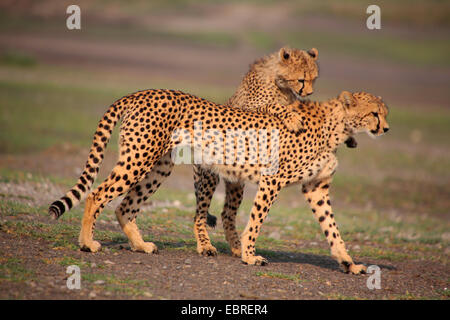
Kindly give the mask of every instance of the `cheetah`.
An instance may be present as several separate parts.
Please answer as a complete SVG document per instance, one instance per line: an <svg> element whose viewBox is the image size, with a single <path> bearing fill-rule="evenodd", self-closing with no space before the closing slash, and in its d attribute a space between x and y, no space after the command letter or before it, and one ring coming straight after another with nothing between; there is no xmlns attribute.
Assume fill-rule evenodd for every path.
<svg viewBox="0 0 450 320"><path fill-rule="evenodd" d="M98 172L113 128L122 117L120 132L118 162L104 182L87 196L79 239L81 250L96 252L101 249L101 244L93 239L96 219L107 204L117 197L133 189L132 197L128 194L116 211L122 229L128 237L133 248L148 252L157 253L156 244L143 241L136 224L136 209L148 195L156 191L159 185L158 181L149 181L147 176L167 152L202 136L200 145L194 144L194 148L206 149L206 141L221 142L228 130L238 128L245 131L259 130L267 132L266 137L257 136L258 144L267 146L270 156L264 157L254 152L255 142L251 137L234 136L239 143L245 142L245 149L230 153L245 161L205 162L200 165L231 181L248 181L259 185L247 225L241 237L241 261L250 265L264 265L268 262L264 257L255 255L255 243L267 214L282 188L289 185L300 184L304 195L312 210L330 246L331 255L347 272L355 274L366 272L363 264L355 264L347 252L335 221L329 195L330 184L337 166L336 149L355 133L365 132L373 136L379 136L387 132L389 128L386 118L389 110L381 98L365 92L353 93L344 91L337 97L324 102L296 101L289 106L301 115L305 128L299 132L292 132L276 117L268 114L251 112L232 107L219 105L180 91L151 89L126 96L113 103L98 124L86 165L76 185L62 198L51 204L49 214L56 218L82 200L90 190ZM219 144L215 151L229 153L228 146ZM268 106L277 111L282 105Z"/></svg>

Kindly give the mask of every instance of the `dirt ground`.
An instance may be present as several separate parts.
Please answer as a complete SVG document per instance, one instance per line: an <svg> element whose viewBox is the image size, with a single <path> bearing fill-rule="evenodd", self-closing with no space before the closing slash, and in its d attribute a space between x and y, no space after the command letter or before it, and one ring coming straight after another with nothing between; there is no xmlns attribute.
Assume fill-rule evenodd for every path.
<svg viewBox="0 0 450 320"><path fill-rule="evenodd" d="M165 238L166 230L162 228L143 229L144 234L149 235L159 248L159 254L147 254L132 252L124 237L115 238L102 242L102 251L95 254L79 251L76 242L80 219L69 218L65 221L54 221L45 215L46 205L61 194L64 189L50 182L30 182L0 182L0 195L25 203L33 208L43 208L43 213L38 215L31 212L19 211L11 215L2 214L0 225L0 257L6 265L10 259L20 259L20 266L26 266L26 270L11 268L8 275L17 281L0 281L0 298L29 299L279 299L424 299L446 298L447 294L449 268L445 261L449 253L447 248L441 258L426 254L414 259L385 259L354 256L355 261L381 268L381 289L368 289L367 282L371 274L353 275L344 273L329 255L326 243L306 240L300 241L286 241L285 245L261 250L270 262L268 266L248 266L241 263L240 259L232 257L223 237L219 218L217 230L212 230L213 242L219 249L218 257L203 257L196 254L192 234L179 238ZM62 177L73 175L73 170L84 156L84 152L76 153L70 150L65 153L45 153L32 159L7 157L0 158L0 165L13 162L32 175L49 171ZM164 183L163 187L194 192L189 180L190 168L180 168ZM82 275L87 274L87 278L82 278L80 290L69 290L66 283L69 276L66 272L68 265L80 265ZM48 236L39 234L48 229L57 228L60 223L70 227L71 232L63 231L61 235L65 240L64 245L55 244L53 232ZM121 233L115 218L98 223L97 230ZM148 211L160 211L164 204L154 200L143 207L143 216L148 215ZM113 164L111 152L100 175L104 175ZM320 248L324 254L298 252L308 248ZM399 246L396 254L411 254L410 248ZM358 243L350 242L347 247L358 249ZM384 246L368 242L375 250ZM190 217L183 222L191 228ZM107 207L114 208L119 202L115 201ZM58 167L51 167L52 163L61 163ZM33 222L32 228L23 227ZM62 158L66 161L55 161Z"/></svg>
<svg viewBox="0 0 450 320"><path fill-rule="evenodd" d="M210 299L325 299L342 298L377 299L397 297L408 298L407 293L411 296L435 296L436 288L445 287L448 283L437 275L448 273L448 268L442 265L425 261L393 263L389 261L365 259L365 263L378 265L381 269L381 289L369 290L366 283L369 275L348 275L339 270L338 266L330 257L307 254L294 254L287 252L277 252L277 258L272 258L268 266L260 267L243 265L238 259L224 253L216 257L199 257L190 252L178 252L174 250L161 250L156 256L131 252L126 244L104 244L107 249L97 254L91 254L79 251L54 250L47 242L18 237L2 232L0 238L3 257L12 252L16 255L26 257L26 265L36 273L40 280L21 283L0 284L2 298L41 299L84 299L93 298L104 299L108 298L123 299L191 299L195 300ZM104 286L110 284L109 280L99 280L86 284L83 280L81 290L68 290L66 283L68 276L65 267L46 264L42 262L69 256L84 261L87 266L81 268L81 272L100 273L120 279L131 277L136 281L140 281L139 287L129 283L116 290L103 290ZM289 275L293 278L280 279L276 274ZM176 247L177 243L163 243L164 246ZM130 295L126 290L139 292L136 296ZM114 253L109 252L108 248L117 248ZM104 266L100 271L98 265Z"/></svg>

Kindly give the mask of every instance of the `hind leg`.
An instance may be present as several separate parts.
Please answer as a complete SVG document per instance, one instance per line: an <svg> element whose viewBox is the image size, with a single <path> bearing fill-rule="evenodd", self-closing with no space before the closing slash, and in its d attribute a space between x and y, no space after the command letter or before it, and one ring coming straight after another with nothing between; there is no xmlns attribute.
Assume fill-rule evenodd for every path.
<svg viewBox="0 0 450 320"><path fill-rule="evenodd" d="M147 169L140 168L135 165L128 164L126 167L123 161L120 160L107 179L86 198L86 203L79 240L79 243L82 250L87 251L96 252L100 250L101 246L99 242L93 240L93 235L96 220L103 209L109 202L126 192L146 174L147 170L151 170L153 163L150 164Z"/></svg>
<svg viewBox="0 0 450 320"><path fill-rule="evenodd" d="M219 176L206 169L204 169L196 165L194 168L194 180L195 192L197 203L196 214L194 220L194 232L197 242L197 251L200 255L211 256L217 255L217 250L211 243L206 227L207 216L213 194L219 182Z"/></svg>
<svg viewBox="0 0 450 320"><path fill-rule="evenodd" d="M157 246L150 242L145 242L142 238L141 234L136 223L136 218L140 210L140 206L158 189L160 185L171 173L173 166L169 152L160 160L156 163L152 171L147 174L144 179L139 182L129 190L128 194L117 208L115 212L122 229L127 236L132 250L135 251L149 253L157 253Z"/></svg>
<svg viewBox="0 0 450 320"><path fill-rule="evenodd" d="M226 239L230 246L233 256L240 257L241 255L241 244L240 239L236 230L236 217L237 211L242 201L243 197L244 185L241 183L232 183L228 181L225 181L226 195L224 207L221 216Z"/></svg>

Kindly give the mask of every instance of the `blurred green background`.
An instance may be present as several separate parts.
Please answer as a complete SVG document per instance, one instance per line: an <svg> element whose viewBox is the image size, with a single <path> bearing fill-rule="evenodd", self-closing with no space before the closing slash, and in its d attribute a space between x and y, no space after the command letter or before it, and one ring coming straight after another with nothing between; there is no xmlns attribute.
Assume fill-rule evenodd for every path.
<svg viewBox="0 0 450 320"><path fill-rule="evenodd" d="M61 186L61 190L74 183L84 163L97 122L110 103L128 93L147 88L165 88L180 89L217 102L224 102L232 94L253 60L287 45L303 49L315 47L319 50L320 75L312 99L329 99L343 90L357 91L364 90L382 96L390 108L389 120L391 129L388 135L375 140L360 135L358 149L339 149L340 166L336 175L333 196L344 226L351 232L379 232L380 222L387 231L382 236L429 244L448 257L450 194L450 107L450 1L378 1L381 11L381 30L368 30L366 9L371 1L223 1L178 0L174 1L78 1L81 11L81 30L67 30L65 9L74 1L1 1L0 9L0 176L4 184L44 179ZM299 188L291 187L282 194L273 214L275 221L299 221L295 209L308 212L306 204L299 200ZM190 167L179 167L163 187L184 195L193 193L192 173ZM110 143L103 176L115 161L116 141ZM3 193L0 198L3 212L8 211L16 200L12 194ZM213 209L219 213L224 190L221 186ZM41 196L43 209L55 194ZM246 199L251 199L253 188L246 190ZM191 222L191 215L179 218ZM312 220L312 216L304 215L302 219ZM242 214L242 224L248 215Z"/></svg>

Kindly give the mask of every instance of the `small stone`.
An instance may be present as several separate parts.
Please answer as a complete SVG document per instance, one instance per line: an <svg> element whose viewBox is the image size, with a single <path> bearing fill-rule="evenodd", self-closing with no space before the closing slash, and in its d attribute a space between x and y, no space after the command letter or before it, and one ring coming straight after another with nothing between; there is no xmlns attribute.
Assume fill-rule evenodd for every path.
<svg viewBox="0 0 450 320"><path fill-rule="evenodd" d="M94 262L91 263L91 268L93 268L97 267L97 264Z"/></svg>
<svg viewBox="0 0 450 320"><path fill-rule="evenodd" d="M181 205L181 202L179 200L175 200L173 203L173 206L178 207L182 206Z"/></svg>
<svg viewBox="0 0 450 320"><path fill-rule="evenodd" d="M105 281L104 280L98 280L93 283L97 285L101 285L105 284Z"/></svg>
<svg viewBox="0 0 450 320"><path fill-rule="evenodd" d="M107 264L114 265L115 263L109 260L105 260L104 263Z"/></svg>
<svg viewBox="0 0 450 320"><path fill-rule="evenodd" d="M144 292L143 294L144 296L149 298L153 297L153 294L149 292Z"/></svg>
<svg viewBox="0 0 450 320"><path fill-rule="evenodd" d="M191 258L190 260L189 258L184 261L186 264L191 264Z"/></svg>
<svg viewBox="0 0 450 320"><path fill-rule="evenodd" d="M277 231L275 231L271 233L270 232L269 237L274 239L276 240L279 240L280 238L280 233Z"/></svg>
<svg viewBox="0 0 450 320"><path fill-rule="evenodd" d="M93 291L89 293L89 298L94 298L98 295L94 292L96 291Z"/></svg>

